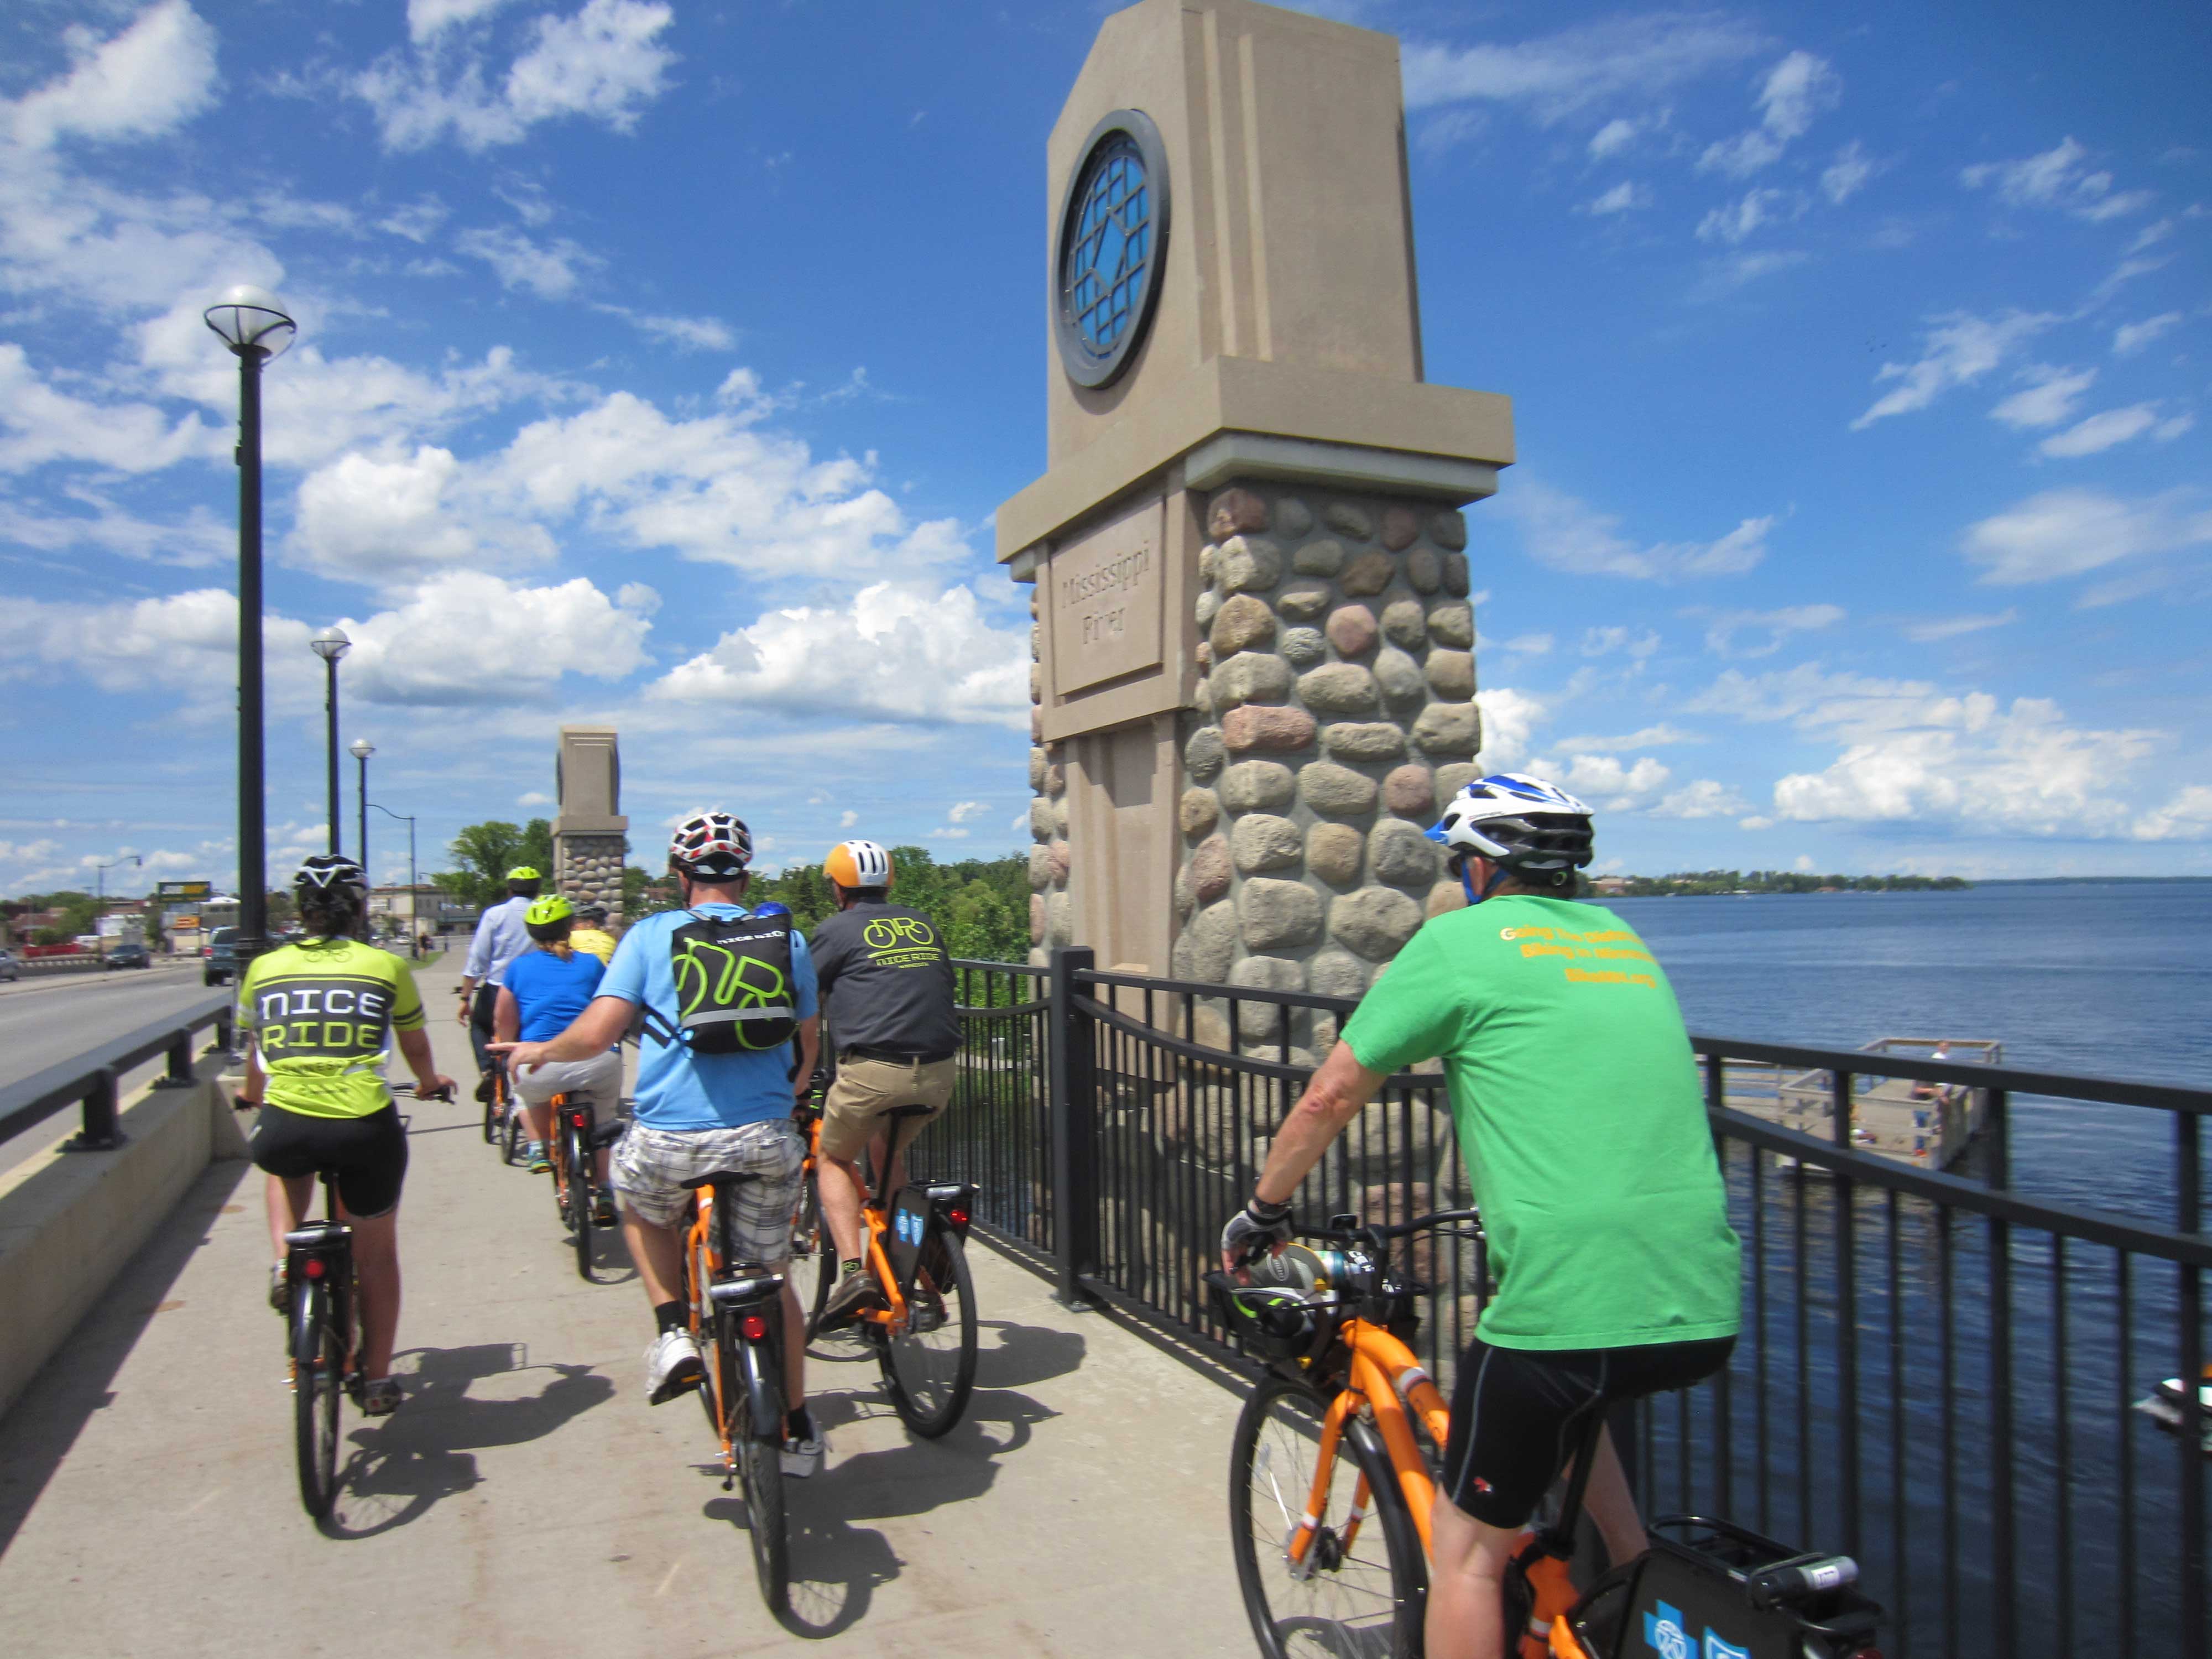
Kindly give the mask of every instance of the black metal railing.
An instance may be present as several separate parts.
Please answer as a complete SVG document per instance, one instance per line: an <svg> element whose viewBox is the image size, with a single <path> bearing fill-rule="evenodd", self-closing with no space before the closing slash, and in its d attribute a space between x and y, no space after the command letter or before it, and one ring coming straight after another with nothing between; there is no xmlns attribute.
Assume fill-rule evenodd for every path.
<svg viewBox="0 0 2212 1659"><path fill-rule="evenodd" d="M2066 1655L2084 1645L2145 1646L2202 1659L2207 1651L2204 1430L2191 1385L2204 1364L2202 1121L2212 1091L1699 1037L1710 1116L1745 1258L1744 1326L1730 1367L1711 1384L1643 1405L1629 1455L1647 1510L1717 1511L1792 1541L1853 1553L1893 1615L1884 1651L1897 1656ZM1052 1258L1066 1297L1100 1293L1220 1339L1200 1285L1224 1220L1248 1193L1273 1133L1356 1000L1098 971L1086 950L1066 949L1046 969L963 963L963 1109L932 1133L938 1157L984 1185L982 1219ZM1440 1075L1422 1070L1394 1077L1301 1188L1299 1213L1392 1219L1471 1201ZM2172 1166L2155 1216L2053 1201L2018 1190L2008 1149L2013 1108L2028 1099L2170 1118ZM1854 1129L1869 1079L1976 1094L1980 1135L1958 1175L1855 1148ZM1446 1389L1489 1287L1479 1244L1437 1241L1419 1245L1410 1266L1428 1290L1419 1346ZM1827 1073L1827 1134L1811 1135L1730 1107L1731 1079L1759 1066ZM2154 1424L2137 1407L2166 1377L2183 1382L2171 1427Z"/></svg>
<svg viewBox="0 0 2212 1659"><path fill-rule="evenodd" d="M123 1143L118 1121L119 1081L132 1069L158 1056L167 1055L166 1083L188 1085L193 1075L192 1037L200 1030L214 1025L221 1045L228 1047L234 998L223 992L0 1091L0 1142L4 1142L74 1105L82 1107L82 1126L71 1146L86 1151L111 1150Z"/></svg>

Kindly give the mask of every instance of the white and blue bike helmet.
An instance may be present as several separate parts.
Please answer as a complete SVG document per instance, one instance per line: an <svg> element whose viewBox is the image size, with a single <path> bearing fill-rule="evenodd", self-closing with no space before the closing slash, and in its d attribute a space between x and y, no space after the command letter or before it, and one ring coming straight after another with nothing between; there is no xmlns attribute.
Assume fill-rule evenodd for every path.
<svg viewBox="0 0 2212 1659"><path fill-rule="evenodd" d="M1591 809L1548 781L1505 772L1469 782L1448 803L1439 823L1425 833L1455 860L1470 904L1481 902L1508 873L1528 885L1571 891L1574 871L1589 865L1595 855ZM1468 860L1472 855L1487 859L1497 867L1490 884L1478 893Z"/></svg>

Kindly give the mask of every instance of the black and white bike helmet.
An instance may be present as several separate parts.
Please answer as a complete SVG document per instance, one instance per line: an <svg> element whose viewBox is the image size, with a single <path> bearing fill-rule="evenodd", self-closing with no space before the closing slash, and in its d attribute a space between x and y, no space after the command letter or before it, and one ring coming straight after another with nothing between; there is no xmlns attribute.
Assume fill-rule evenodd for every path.
<svg viewBox="0 0 2212 1659"><path fill-rule="evenodd" d="M356 861L343 854L314 855L305 861L295 876L293 884L296 901L322 900L359 904L365 903L368 891L366 873Z"/></svg>
<svg viewBox="0 0 2212 1659"><path fill-rule="evenodd" d="M728 880L745 873L753 854L753 843L747 826L732 814L708 809L689 816L676 827L670 843L669 861L672 869L704 880Z"/></svg>
<svg viewBox="0 0 2212 1659"><path fill-rule="evenodd" d="M1589 865L1595 854L1591 809L1580 800L1543 780L1508 773L1485 777L1466 785L1447 805L1441 821L1425 833L1454 857L1480 856L1533 886L1571 887L1572 871ZM1472 902L1489 896L1473 891L1471 877L1462 872Z"/></svg>

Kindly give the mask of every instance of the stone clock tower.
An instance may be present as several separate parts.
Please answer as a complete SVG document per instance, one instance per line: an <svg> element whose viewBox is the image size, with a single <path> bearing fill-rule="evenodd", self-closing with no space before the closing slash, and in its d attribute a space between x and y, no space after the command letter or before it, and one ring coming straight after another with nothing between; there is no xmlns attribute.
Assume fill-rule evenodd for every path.
<svg viewBox="0 0 2212 1659"><path fill-rule="evenodd" d="M595 902L608 905L611 922L623 922L623 875L627 853L627 817L619 811L620 767L617 730L611 726L565 726L561 728L556 768L557 815L553 830L555 854L554 890L577 905Z"/></svg>
<svg viewBox="0 0 2212 1659"><path fill-rule="evenodd" d="M1048 472L1000 508L997 552L1016 580L1034 583L1032 941L1092 945L1101 962L1203 980L1355 995L1431 912L1456 901L1420 830L1467 777L1480 739L1463 505L1491 494L1514 452L1510 400L1425 380L1396 41L1390 37L1244 0L1146 0L1106 20L1048 143Z"/></svg>

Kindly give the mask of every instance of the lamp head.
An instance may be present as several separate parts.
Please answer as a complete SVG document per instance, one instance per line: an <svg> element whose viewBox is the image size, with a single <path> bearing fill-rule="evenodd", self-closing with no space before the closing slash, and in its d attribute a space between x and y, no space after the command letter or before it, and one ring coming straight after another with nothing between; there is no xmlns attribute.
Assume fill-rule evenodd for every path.
<svg viewBox="0 0 2212 1659"><path fill-rule="evenodd" d="M356 759L364 761L375 751L375 744L364 738L356 740L349 746L349 751Z"/></svg>
<svg viewBox="0 0 2212 1659"><path fill-rule="evenodd" d="M238 285L228 289L220 300L204 312L204 321L235 354L257 349L270 359L283 353L296 337L297 325L277 298L264 289L250 285Z"/></svg>
<svg viewBox="0 0 2212 1659"><path fill-rule="evenodd" d="M351 642L349 635L337 627L332 626L325 629L310 641L311 649L326 662L335 663L349 651Z"/></svg>

